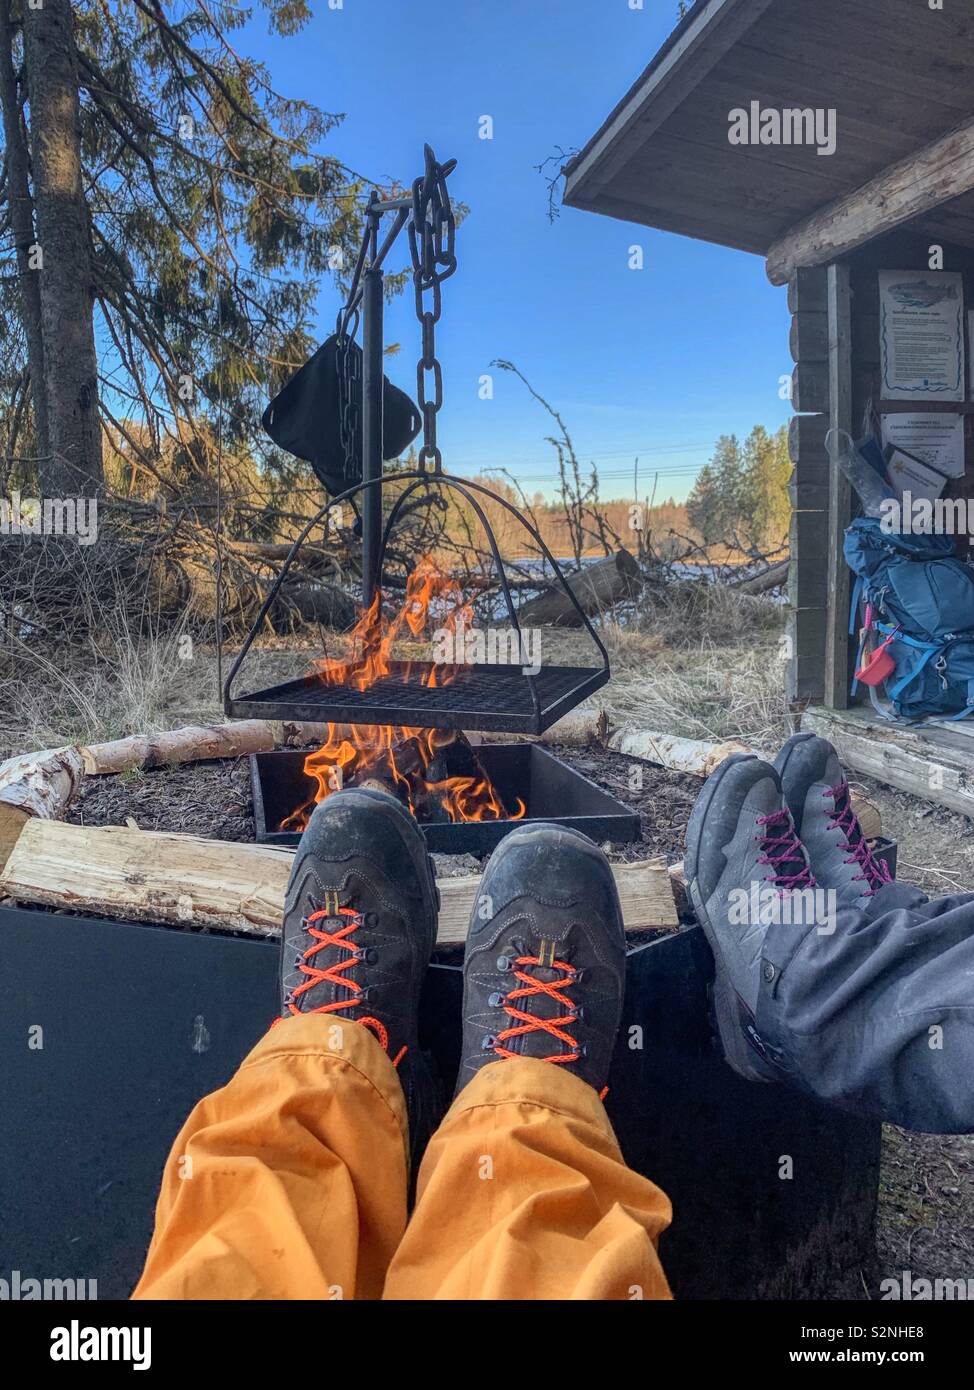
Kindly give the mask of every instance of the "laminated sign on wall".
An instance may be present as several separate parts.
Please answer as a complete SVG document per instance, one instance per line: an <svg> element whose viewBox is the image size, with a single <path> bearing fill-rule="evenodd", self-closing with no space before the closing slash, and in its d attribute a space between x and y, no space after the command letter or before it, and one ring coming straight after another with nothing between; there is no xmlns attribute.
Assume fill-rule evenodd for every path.
<svg viewBox="0 0 974 1390"><path fill-rule="evenodd" d="M879 275L880 297L880 344L883 397L887 399L963 401L965 396L964 299L962 274L955 272L880 271Z"/></svg>
<svg viewBox="0 0 974 1390"><path fill-rule="evenodd" d="M884 442L913 456L949 478L963 477L965 470L965 444L963 415L952 412L907 412L882 415L882 429Z"/></svg>

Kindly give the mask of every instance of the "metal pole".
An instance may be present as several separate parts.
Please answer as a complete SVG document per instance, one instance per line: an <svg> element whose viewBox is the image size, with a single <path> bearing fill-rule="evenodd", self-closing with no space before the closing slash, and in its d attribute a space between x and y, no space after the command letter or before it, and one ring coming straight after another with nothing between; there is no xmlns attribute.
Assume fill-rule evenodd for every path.
<svg viewBox="0 0 974 1390"><path fill-rule="evenodd" d="M370 269L363 278L363 481L368 482L381 477L383 468L383 409L384 405L383 354L383 271ZM366 490L362 499L363 600L366 607L371 604L380 581L378 566L382 524L382 487L373 487Z"/></svg>

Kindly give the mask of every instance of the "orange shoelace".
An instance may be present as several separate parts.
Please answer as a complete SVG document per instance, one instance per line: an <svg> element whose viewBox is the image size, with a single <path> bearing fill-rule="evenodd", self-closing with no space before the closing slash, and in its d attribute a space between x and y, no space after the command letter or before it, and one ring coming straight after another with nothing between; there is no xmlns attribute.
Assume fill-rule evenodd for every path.
<svg viewBox="0 0 974 1390"><path fill-rule="evenodd" d="M574 982L577 974L572 966L563 961L553 960L551 967L563 972L563 977L549 982L540 981L516 967L513 974L523 987L511 991L505 996L504 1009L510 1018L518 1021L518 1026L509 1027L496 1036L494 1050L499 1057L514 1058L522 1055L502 1045L511 1039L538 1031L543 1031L565 1044L571 1051L557 1053L538 1059L546 1062L559 1063L576 1063L581 1057L577 1041L567 1030L578 1018L572 1001L562 991ZM517 1007L512 1007L513 1001L527 999L535 996L547 996L568 1011L564 1016L548 1019L527 1013ZM539 957L520 956L514 960L515 967L538 966L542 964Z"/></svg>
<svg viewBox="0 0 974 1390"><path fill-rule="evenodd" d="M304 953L298 966L306 980L291 992L287 1007L292 1015L337 1013L361 1008L363 987L346 973L360 960L359 948L350 940L363 924L363 915L351 908L338 906L335 910L321 909L310 914L305 920L305 927L314 942ZM300 996L321 984L330 984L349 990L349 997L306 1010L299 1008L296 1002ZM388 1031L379 1019L369 1016L350 1020L372 1030L384 1050L389 1053ZM310 962L318 953L334 947L349 954L323 970ZM345 924L334 932L316 927L313 923L337 917L346 918ZM392 1060L397 1068L408 1048L404 1045Z"/></svg>

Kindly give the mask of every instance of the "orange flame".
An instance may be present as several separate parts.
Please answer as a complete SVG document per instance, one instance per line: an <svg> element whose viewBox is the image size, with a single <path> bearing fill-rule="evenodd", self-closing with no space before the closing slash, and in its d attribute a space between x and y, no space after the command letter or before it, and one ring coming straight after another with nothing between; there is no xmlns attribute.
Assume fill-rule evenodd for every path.
<svg viewBox="0 0 974 1390"><path fill-rule="evenodd" d="M426 780L438 753L458 739L456 731L385 725L329 725L326 743L306 757L303 771L317 784L313 799L281 821L281 831L303 830L316 804L354 780L366 785L370 779L397 794L419 820L428 819L432 808L456 822L524 818L526 806L518 797L516 811L510 813L486 773ZM383 614L378 592L350 634L351 657L314 661L312 671L327 684L345 684L364 691L390 672L392 644L407 631L414 639L424 635L435 603L444 630L461 633L474 616L455 580L441 573L429 556L424 556L409 576L403 606L392 619ZM412 662L396 673L432 689L455 678L456 664L431 664L412 674ZM405 768L402 761L408 757L416 765Z"/></svg>

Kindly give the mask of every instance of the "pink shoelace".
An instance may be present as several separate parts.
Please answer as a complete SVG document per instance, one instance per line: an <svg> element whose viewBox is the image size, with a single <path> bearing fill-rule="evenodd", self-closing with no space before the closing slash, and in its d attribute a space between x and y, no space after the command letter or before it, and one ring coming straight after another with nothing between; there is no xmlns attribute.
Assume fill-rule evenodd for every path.
<svg viewBox="0 0 974 1390"><path fill-rule="evenodd" d="M872 896L892 879L886 862L875 860L852 807L848 783L844 781L826 790L821 795L833 799L836 808L828 818L842 833L849 854L844 863L858 865L861 871L855 878L869 884L868 896Z"/></svg>
<svg viewBox="0 0 974 1390"><path fill-rule="evenodd" d="M786 807L768 816L758 817L757 823L764 833L760 836L762 855L758 863L774 867L774 883L783 891L799 890L815 886L816 881L811 872L803 846L794 827L790 812Z"/></svg>

